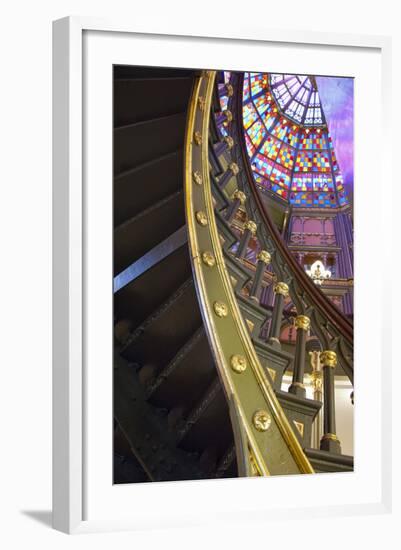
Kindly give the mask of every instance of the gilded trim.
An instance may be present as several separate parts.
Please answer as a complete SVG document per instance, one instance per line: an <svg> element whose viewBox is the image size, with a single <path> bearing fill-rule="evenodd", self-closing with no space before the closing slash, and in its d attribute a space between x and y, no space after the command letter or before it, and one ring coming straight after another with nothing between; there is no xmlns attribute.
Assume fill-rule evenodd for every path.
<svg viewBox="0 0 401 550"><path fill-rule="evenodd" d="M207 71L197 78L189 108L185 146L185 202L191 255L195 284L206 331L228 401L233 406L230 412L236 441L238 464L244 465L238 475L248 475L251 461L261 475L299 473L313 473L313 469L302 449L295 434L276 397L268 378L261 365L255 351L232 288L232 284L224 259L216 223L209 175L208 148L209 120L215 76L215 71ZM264 411L271 420L267 431L258 431L253 424L254 411ZM231 358L236 355L243 356L248 367L240 376L232 369ZM211 251L217 263L212 270L204 264L201 257L204 250ZM209 224L202 228L197 222L195 213L200 210L205 211ZM199 95L205 98L205 111L197 109ZM194 137L199 134L205 137L200 146L194 146ZM198 172L204 185L192 185L197 180L192 175Z"/></svg>

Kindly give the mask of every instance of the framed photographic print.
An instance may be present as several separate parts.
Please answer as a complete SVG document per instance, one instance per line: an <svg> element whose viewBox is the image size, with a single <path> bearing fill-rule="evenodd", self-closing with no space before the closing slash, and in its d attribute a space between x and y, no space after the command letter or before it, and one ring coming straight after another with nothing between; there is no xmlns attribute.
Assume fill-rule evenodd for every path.
<svg viewBox="0 0 401 550"><path fill-rule="evenodd" d="M263 36L251 30L208 36L188 36L173 27L164 33L88 19L69 18L54 22L54 527L68 532L148 527L155 516L165 526L227 520L235 510L244 522L282 514L298 517L307 509L309 515L324 509L335 515L387 509L388 449L384 427L390 406L381 383L389 362L381 337L384 261L371 268L371 251L379 248L385 220L379 189L388 177L382 153L386 138L389 42L384 38L264 31ZM376 232L370 231L374 214Z"/></svg>

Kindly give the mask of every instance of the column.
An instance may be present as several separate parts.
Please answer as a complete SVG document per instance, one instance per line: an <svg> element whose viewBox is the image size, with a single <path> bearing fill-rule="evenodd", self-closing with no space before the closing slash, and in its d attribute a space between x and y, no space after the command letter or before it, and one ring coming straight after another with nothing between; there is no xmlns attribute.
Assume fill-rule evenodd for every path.
<svg viewBox="0 0 401 550"><path fill-rule="evenodd" d="M237 258L241 259L245 256L251 236L256 235L257 227L255 222L251 220L246 222L244 231L241 238L236 254Z"/></svg>
<svg viewBox="0 0 401 550"><path fill-rule="evenodd" d="M324 408L324 433L321 439L320 445L320 449L331 452L341 454L341 445L336 433L335 406L335 377L334 379L335 368L337 364L337 357L335 351L328 350L321 353L320 360L322 365L323 371Z"/></svg>
<svg viewBox="0 0 401 550"><path fill-rule="evenodd" d="M216 121L219 126L225 122L229 123L232 122L233 118L233 116L230 110L227 109L216 115Z"/></svg>
<svg viewBox="0 0 401 550"><path fill-rule="evenodd" d="M312 372L311 377L313 392L313 399L320 402L323 402L323 376L320 359L321 352L318 350L309 351ZM312 426L312 447L318 449L320 445L320 441L323 434L323 415L321 409L316 416Z"/></svg>
<svg viewBox="0 0 401 550"><path fill-rule="evenodd" d="M222 154L226 151L228 151L232 149L234 145L234 141L232 137L230 136L225 136L222 140L218 142L214 145L214 149L217 156L223 155Z"/></svg>
<svg viewBox="0 0 401 550"><path fill-rule="evenodd" d="M243 192L238 189L237 188L232 197L232 201L231 205L227 208L226 215L225 217L228 223L231 223L234 219L237 213L239 208L244 205L246 200L246 196L244 192Z"/></svg>
<svg viewBox="0 0 401 550"><path fill-rule="evenodd" d="M262 288L260 303L265 306L269 306L272 307L274 302L274 284L272 281L271 284L265 288L264 289ZM273 273L273 269L271 264L270 263L267 267L266 271L270 273Z"/></svg>
<svg viewBox="0 0 401 550"><path fill-rule="evenodd" d="M228 97L232 97L234 93L234 89L231 83L228 82L227 84L226 82L225 89Z"/></svg>
<svg viewBox="0 0 401 550"><path fill-rule="evenodd" d="M236 176L239 172L239 169L238 165L234 162L233 162L229 164L228 168L222 175L219 179L218 182L219 187L223 190L224 190L232 176Z"/></svg>
<svg viewBox="0 0 401 550"><path fill-rule="evenodd" d="M250 293L250 298L258 302L259 302L259 294L262 284L264 274L267 266L271 261L271 257L269 253L265 250L261 250L257 256L257 263L256 270L253 282Z"/></svg>
<svg viewBox="0 0 401 550"><path fill-rule="evenodd" d="M310 318L304 315L298 315L295 319L295 326L297 330L296 341L296 346L293 369L293 377L292 382L288 390L291 393L300 397L306 397L306 390L304 384L304 370L305 362L306 340L307 333L310 327Z"/></svg>
<svg viewBox="0 0 401 550"><path fill-rule="evenodd" d="M269 335L268 343L276 347L281 347L280 340L279 341L284 304L284 299L288 296L289 292L289 288L287 284L283 282L279 282L275 284L273 288L275 296Z"/></svg>

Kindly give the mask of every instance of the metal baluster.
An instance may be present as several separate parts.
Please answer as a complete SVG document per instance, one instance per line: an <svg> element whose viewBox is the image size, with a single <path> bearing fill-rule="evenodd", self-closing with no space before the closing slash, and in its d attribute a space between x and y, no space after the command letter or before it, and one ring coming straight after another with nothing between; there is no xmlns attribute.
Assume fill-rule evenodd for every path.
<svg viewBox="0 0 401 550"><path fill-rule="evenodd" d="M337 357L335 351L327 350L321 353L320 359L323 369L324 408L324 433L321 439L320 445L320 449L331 452L341 454L341 445L336 433L335 404L335 379L334 375L337 362Z"/></svg>
<svg viewBox="0 0 401 550"><path fill-rule="evenodd" d="M245 193L237 189L234 193L232 197L232 202L230 206L228 207L226 215L226 219L228 223L231 223L235 217L239 208L244 205L246 200L246 196Z"/></svg>
<svg viewBox="0 0 401 550"><path fill-rule="evenodd" d="M234 162L233 162L229 164L228 168L222 175L219 179L218 182L219 187L220 187L223 191L232 177L238 175L239 171L239 169L238 165Z"/></svg>
<svg viewBox="0 0 401 550"><path fill-rule="evenodd" d="M228 82L227 82L225 86L226 92L228 97L232 97L234 93L234 89L232 84Z"/></svg>
<svg viewBox="0 0 401 550"><path fill-rule="evenodd" d="M313 391L313 399L322 403L323 401L323 374L320 360L321 350L321 345L318 339L314 337L307 342L307 349L309 350L310 362L312 371L311 375L311 379ZM318 449L320 446L320 441L323 434L323 410L321 409L316 416L312 426L312 446Z"/></svg>
<svg viewBox="0 0 401 550"><path fill-rule="evenodd" d="M234 141L232 137L230 136L225 136L222 140L215 144L214 147L215 152L218 156L222 155L225 151L228 151L232 149L234 145Z"/></svg>
<svg viewBox="0 0 401 550"><path fill-rule="evenodd" d="M226 122L228 123L232 122L233 118L232 112L231 111L227 109L216 115L216 121L218 125L220 125Z"/></svg>
<svg viewBox="0 0 401 550"><path fill-rule="evenodd" d="M245 256L251 236L256 235L257 227L255 222L251 220L248 220L245 225L245 228L241 238L236 254L237 258L241 259Z"/></svg>
<svg viewBox="0 0 401 550"><path fill-rule="evenodd" d="M275 295L269 336L268 343L272 345L277 347L281 347L280 340L279 341L284 304L284 299L289 295L289 289L288 285L284 282L279 282L274 285L273 289Z"/></svg>
<svg viewBox="0 0 401 550"><path fill-rule="evenodd" d="M259 295L262 284L264 274L267 266L271 261L271 255L265 250L261 250L257 256L257 263L256 270L252 286L250 292L250 298L254 299L255 301L259 302Z"/></svg>
<svg viewBox="0 0 401 550"><path fill-rule="evenodd" d="M304 315L298 315L295 319L295 326L297 330L295 355L293 369L293 377L292 382L288 390L291 393L300 397L306 397L306 390L304 384L304 368L305 362L306 340L307 333L310 327L310 318Z"/></svg>

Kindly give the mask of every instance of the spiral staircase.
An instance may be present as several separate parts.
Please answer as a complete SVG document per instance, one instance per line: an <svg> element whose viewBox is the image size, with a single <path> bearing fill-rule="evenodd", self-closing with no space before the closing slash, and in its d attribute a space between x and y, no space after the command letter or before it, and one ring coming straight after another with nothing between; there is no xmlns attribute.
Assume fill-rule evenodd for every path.
<svg viewBox="0 0 401 550"><path fill-rule="evenodd" d="M231 83L223 85L219 72L116 66L114 70L114 394L114 483L121 483L341 471L353 470L353 458L342 454L335 434L334 375L339 370L352 379L352 325L311 282L289 253L258 195L246 157L241 125L241 75L233 74ZM305 398L302 381L307 349L323 351L322 376L326 402ZM280 326L293 321L283 303L290 300L296 310L297 342L293 354L280 347ZM262 285L272 284L277 292L274 307L261 306L259 299ZM312 447L312 426L318 415L324 418L324 435L319 449ZM253 263L246 260L250 238L257 242L259 252ZM282 391L282 382L285 372L293 375L292 391ZM222 111L219 95L223 90L229 104ZM222 136L217 123L223 121L228 132Z"/></svg>

